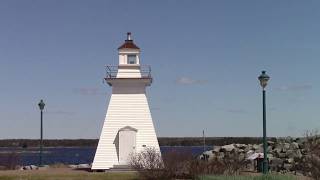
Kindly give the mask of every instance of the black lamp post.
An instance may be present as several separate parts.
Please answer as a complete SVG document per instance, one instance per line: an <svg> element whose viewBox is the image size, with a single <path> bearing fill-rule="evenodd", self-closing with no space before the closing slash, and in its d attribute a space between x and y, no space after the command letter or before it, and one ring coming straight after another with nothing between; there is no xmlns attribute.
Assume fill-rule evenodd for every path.
<svg viewBox="0 0 320 180"><path fill-rule="evenodd" d="M45 104L42 99L41 99L38 105L41 112L41 114L40 121L41 119L40 126L40 149L39 162L39 166L42 166L42 159L43 143L43 110L45 106Z"/></svg>
<svg viewBox="0 0 320 180"><path fill-rule="evenodd" d="M265 175L268 171L268 164L267 155L267 151L266 128L266 93L265 88L267 85L268 81L270 78L266 73L266 71L262 71L262 73L258 78L260 82L260 84L263 90L263 109L263 149L264 153L263 166L263 172Z"/></svg>

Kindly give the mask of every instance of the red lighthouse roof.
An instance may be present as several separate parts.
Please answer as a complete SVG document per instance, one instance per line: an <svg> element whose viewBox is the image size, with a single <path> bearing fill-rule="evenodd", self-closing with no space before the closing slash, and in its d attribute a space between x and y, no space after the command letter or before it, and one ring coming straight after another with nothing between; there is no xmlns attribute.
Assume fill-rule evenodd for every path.
<svg viewBox="0 0 320 180"><path fill-rule="evenodd" d="M119 50L122 49L141 49L136 45L134 44L132 39L131 38L131 32L128 32L127 35L127 39L126 39L124 44L123 44L118 48Z"/></svg>

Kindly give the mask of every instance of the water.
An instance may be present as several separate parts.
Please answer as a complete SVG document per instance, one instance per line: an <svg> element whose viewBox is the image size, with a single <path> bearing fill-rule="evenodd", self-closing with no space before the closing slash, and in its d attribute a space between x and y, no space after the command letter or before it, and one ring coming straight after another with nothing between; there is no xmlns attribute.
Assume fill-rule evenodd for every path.
<svg viewBox="0 0 320 180"><path fill-rule="evenodd" d="M54 147L50 148L44 148L43 155L43 164L54 164L58 163L71 164L88 164L92 163L95 154L96 148L94 147ZM39 149L37 148L18 149L10 148L0 148L0 163L4 161L9 157L8 153L16 152L15 156L19 159L19 165L30 165L34 164L35 165L39 163ZM200 155L203 151L203 146L161 146L160 149L162 154L170 151L183 152L189 152L194 155ZM208 150L212 149L212 146L207 146L204 150Z"/></svg>

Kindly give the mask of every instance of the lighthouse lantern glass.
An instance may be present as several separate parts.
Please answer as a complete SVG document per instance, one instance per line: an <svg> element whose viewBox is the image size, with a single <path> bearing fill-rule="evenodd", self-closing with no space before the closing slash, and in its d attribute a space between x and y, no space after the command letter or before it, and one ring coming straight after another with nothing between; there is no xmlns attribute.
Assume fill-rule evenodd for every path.
<svg viewBox="0 0 320 180"><path fill-rule="evenodd" d="M126 63L131 64L136 64L136 55L128 55L128 62Z"/></svg>

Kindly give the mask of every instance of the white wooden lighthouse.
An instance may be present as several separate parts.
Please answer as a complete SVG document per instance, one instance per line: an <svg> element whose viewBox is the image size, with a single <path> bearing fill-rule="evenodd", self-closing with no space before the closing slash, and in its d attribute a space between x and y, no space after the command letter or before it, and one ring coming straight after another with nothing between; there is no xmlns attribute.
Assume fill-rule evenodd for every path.
<svg viewBox="0 0 320 180"><path fill-rule="evenodd" d="M92 166L92 170L103 170L121 166L124 165L128 165L128 161L131 154L144 150L147 147L152 147L160 152L159 146L152 119L146 95L146 86L150 86L152 82L151 71L150 66L146 66L140 65L140 48L135 45L131 37L131 33L127 33L127 40L118 48L119 60L119 65L106 67L107 74L106 81L112 88L112 93L107 111L105 120L94 159Z"/></svg>

